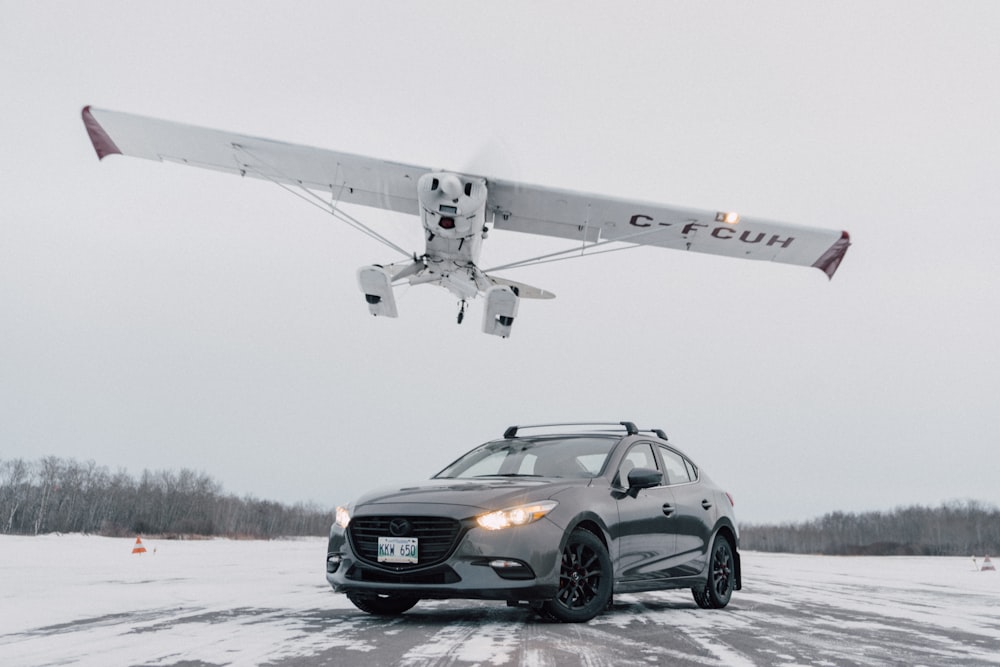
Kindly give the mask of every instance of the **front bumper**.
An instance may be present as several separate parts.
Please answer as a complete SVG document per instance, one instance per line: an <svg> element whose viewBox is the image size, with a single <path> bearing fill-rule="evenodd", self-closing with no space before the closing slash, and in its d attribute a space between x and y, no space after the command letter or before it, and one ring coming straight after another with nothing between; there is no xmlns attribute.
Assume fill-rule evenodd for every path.
<svg viewBox="0 0 1000 667"><path fill-rule="evenodd" d="M423 567L401 568L365 560L354 553L345 532L336 525L331 533L328 545L326 579L336 592L412 593L424 598L458 598L512 600L540 600L553 598L557 593L563 530L546 517L530 524L490 531L466 522L452 553L440 563Z"/></svg>

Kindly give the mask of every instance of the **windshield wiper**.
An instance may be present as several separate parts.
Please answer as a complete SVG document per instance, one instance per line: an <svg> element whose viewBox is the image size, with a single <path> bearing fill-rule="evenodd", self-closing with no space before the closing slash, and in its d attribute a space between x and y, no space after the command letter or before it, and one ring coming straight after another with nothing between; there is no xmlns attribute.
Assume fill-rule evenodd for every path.
<svg viewBox="0 0 1000 667"><path fill-rule="evenodd" d="M487 477L542 477L542 475L533 474L513 473L499 473L495 474L491 474L479 475L475 476L476 478Z"/></svg>

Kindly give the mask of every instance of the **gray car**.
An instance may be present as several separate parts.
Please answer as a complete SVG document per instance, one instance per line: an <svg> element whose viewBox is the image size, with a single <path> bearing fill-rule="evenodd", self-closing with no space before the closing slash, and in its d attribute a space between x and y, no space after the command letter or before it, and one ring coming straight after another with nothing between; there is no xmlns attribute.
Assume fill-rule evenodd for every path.
<svg viewBox="0 0 1000 667"><path fill-rule="evenodd" d="M602 424L509 427L501 439L487 442L454 461L429 481L369 493L348 507L338 507L329 538L326 568L328 582L364 612L380 615L400 615L422 599L464 598L505 600L510 605L526 603L544 617L566 622L588 621L610 606L613 593L689 588L700 608L723 608L741 585L739 541L732 499L658 430L641 431L630 421L608 427Z"/></svg>

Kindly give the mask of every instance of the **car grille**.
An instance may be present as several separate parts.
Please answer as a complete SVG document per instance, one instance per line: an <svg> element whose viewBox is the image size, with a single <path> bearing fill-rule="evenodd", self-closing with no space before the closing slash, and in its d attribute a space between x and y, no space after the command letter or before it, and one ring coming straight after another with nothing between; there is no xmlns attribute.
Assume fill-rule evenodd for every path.
<svg viewBox="0 0 1000 667"><path fill-rule="evenodd" d="M442 517L430 517L392 516L366 516L353 518L350 523L348 534L353 551L361 561L396 571L410 570L429 566L442 562L450 555L457 543L461 526L460 521ZM406 519L413 527L407 537L416 537L419 541L418 557L419 562L415 564L399 563L378 563L378 537L390 537L389 523L394 519Z"/></svg>

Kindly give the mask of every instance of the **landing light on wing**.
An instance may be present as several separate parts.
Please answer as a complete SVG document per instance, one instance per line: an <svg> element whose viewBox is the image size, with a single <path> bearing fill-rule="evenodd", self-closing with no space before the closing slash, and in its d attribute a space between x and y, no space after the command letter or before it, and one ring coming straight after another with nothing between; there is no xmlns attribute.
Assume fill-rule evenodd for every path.
<svg viewBox="0 0 1000 667"><path fill-rule="evenodd" d="M738 223L740 218L739 214L735 212L719 212L716 216L716 221L721 222L726 224L730 224L734 225Z"/></svg>

